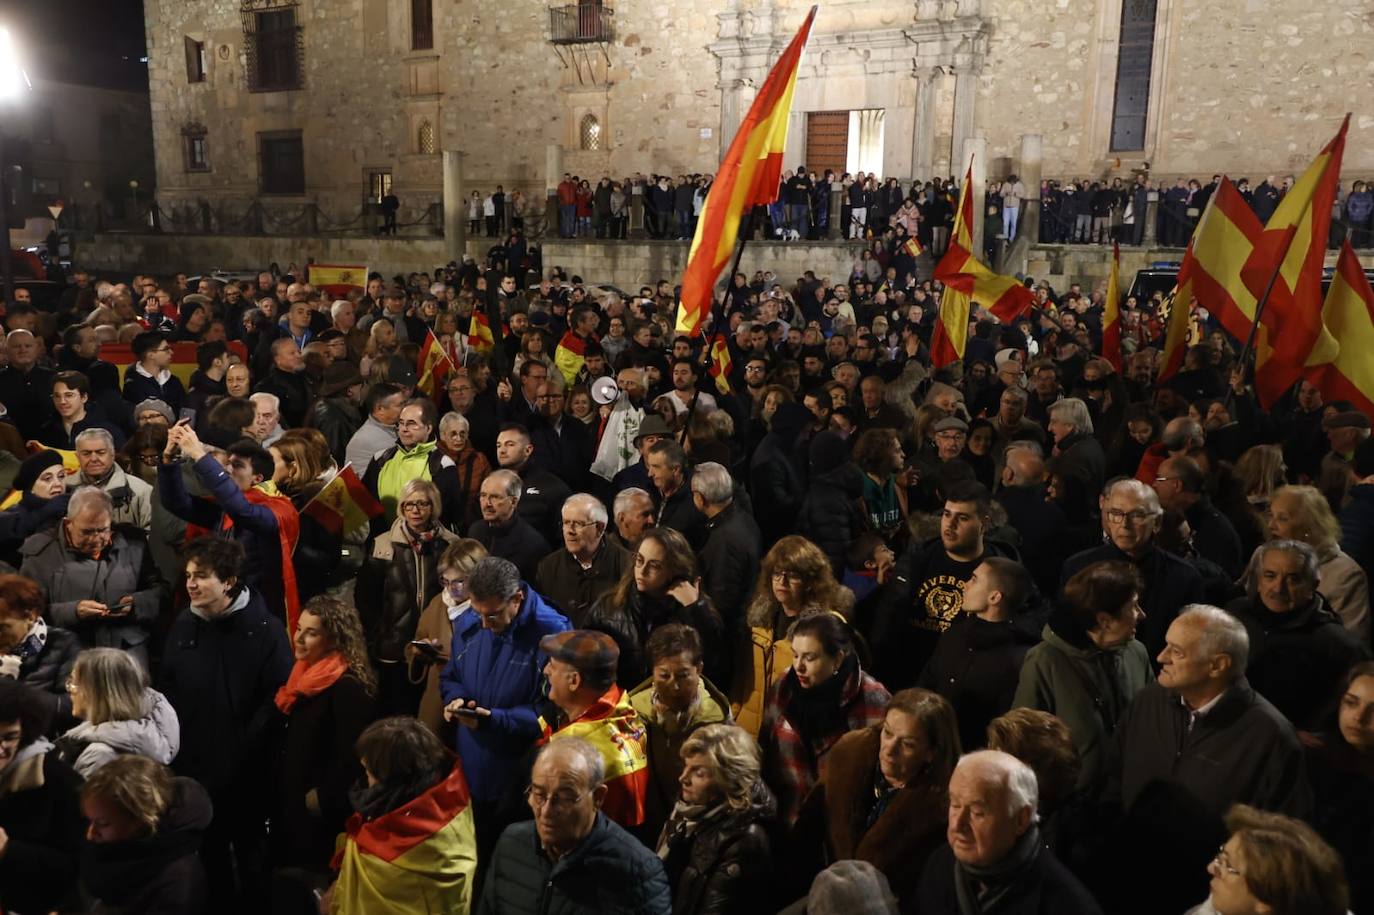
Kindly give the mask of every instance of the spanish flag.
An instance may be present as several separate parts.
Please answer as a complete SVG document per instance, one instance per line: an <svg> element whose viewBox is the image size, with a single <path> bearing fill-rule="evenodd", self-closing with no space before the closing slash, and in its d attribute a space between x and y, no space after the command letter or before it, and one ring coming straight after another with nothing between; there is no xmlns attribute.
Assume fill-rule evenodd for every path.
<svg viewBox="0 0 1374 915"><path fill-rule="evenodd" d="M307 268L307 281L312 285L325 291L332 296L339 298L344 297L352 290L365 290L368 273L366 265L309 264Z"/></svg>
<svg viewBox="0 0 1374 915"><path fill-rule="evenodd" d="M494 348L494 339L489 320L482 305L478 303L474 307L470 320L468 338L468 345L470 350L480 353L486 353Z"/></svg>
<svg viewBox="0 0 1374 915"><path fill-rule="evenodd" d="M909 236L902 246L905 253L913 258L919 257L924 248L920 243L916 236Z"/></svg>
<svg viewBox="0 0 1374 915"><path fill-rule="evenodd" d="M1181 270L1177 285L1166 300L1170 307L1164 347L1162 355L1162 365L1156 382L1161 384L1176 375L1182 368L1188 343L1191 307L1194 300L1192 279L1186 279ZM1185 254L1185 263L1189 255Z"/></svg>
<svg viewBox="0 0 1374 915"><path fill-rule="evenodd" d="M1262 298L1272 279L1272 290L1259 320L1267 332L1272 351L1261 364L1257 350L1256 392L1262 405L1269 406L1282 396L1303 373L1305 364L1330 361L1339 347L1333 337L1322 334L1322 281L1329 230L1350 117L1348 113L1337 133L1285 195L1262 232L1240 273L1244 283L1255 296Z"/></svg>
<svg viewBox="0 0 1374 915"><path fill-rule="evenodd" d="M383 512L383 506L362 483L350 465L346 463L302 509L301 514L310 517L331 533L338 536L360 529Z"/></svg>
<svg viewBox="0 0 1374 915"><path fill-rule="evenodd" d="M1102 345L1103 356L1118 373L1122 367L1121 342L1120 299L1120 257L1119 244L1114 241L1112 266L1107 288L1104 306Z"/></svg>
<svg viewBox="0 0 1374 915"><path fill-rule="evenodd" d="M367 821L355 813L346 824L346 832L340 836L332 866L339 872L332 894L330 912L339 915L370 913L468 915L472 905L472 885L477 863L476 839L468 789L460 763L456 762L447 778L396 810Z"/></svg>
<svg viewBox="0 0 1374 915"><path fill-rule="evenodd" d="M605 766L605 779L608 790L602 809L608 817L623 827L628 828L643 824L645 815L645 800L649 779L646 726L630 702L628 693L616 684L576 720L555 731L542 717L539 722L543 736L540 743L567 737L577 737L587 741L601 753Z"/></svg>
<svg viewBox="0 0 1374 915"><path fill-rule="evenodd" d="M934 328L931 344L932 368L939 369L963 359L967 341L968 326L971 310L971 295L952 284L945 284L941 297L939 315ZM936 267L935 276L939 280L943 268L963 263L971 246L972 204L971 196L971 162L960 192L949 248Z"/></svg>
<svg viewBox="0 0 1374 915"><path fill-rule="evenodd" d="M1325 333L1338 343L1329 360L1318 363L1309 362L1304 374L1308 381L1317 386L1327 400L1350 400L1365 415L1374 415L1374 361L1369 357L1374 351L1374 291L1348 238L1343 244L1323 307L1322 317Z"/></svg>
<svg viewBox="0 0 1374 915"><path fill-rule="evenodd" d="M434 400L444 389L444 380L454 367L452 359L431 329L427 333L425 341L417 357L417 373L419 377L416 388Z"/></svg>
<svg viewBox="0 0 1374 915"><path fill-rule="evenodd" d="M694 338L712 308L714 284L734 252L741 221L753 206L772 204L777 198L798 65L818 9L813 6L796 34L766 78L721 163L698 220L681 286L681 297L676 320L676 333Z"/></svg>
<svg viewBox="0 0 1374 915"><path fill-rule="evenodd" d="M567 330L556 348L554 359L555 365L561 373L568 386L574 385L586 362L585 353L587 341L570 330Z"/></svg>
<svg viewBox="0 0 1374 915"><path fill-rule="evenodd" d="M710 347L711 363L709 374L713 377L718 391L723 395L730 394L732 389L729 378L732 364L728 343L724 334L716 333Z"/></svg>

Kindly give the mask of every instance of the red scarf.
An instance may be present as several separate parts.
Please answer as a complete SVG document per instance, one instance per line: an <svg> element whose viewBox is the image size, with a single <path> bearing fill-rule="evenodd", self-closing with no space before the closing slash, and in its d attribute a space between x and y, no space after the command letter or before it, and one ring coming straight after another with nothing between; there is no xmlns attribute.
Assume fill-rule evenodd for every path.
<svg viewBox="0 0 1374 915"><path fill-rule="evenodd" d="M347 662L341 653L334 652L312 665L302 660L296 661L287 681L277 692L275 702L283 714L289 714L298 699L318 695L333 685L348 669Z"/></svg>
<svg viewBox="0 0 1374 915"><path fill-rule="evenodd" d="M293 555L299 537L300 525L299 516L290 499L280 495L272 495L255 486L244 492L246 499L252 503L268 508L276 518L280 535L281 563L283 578L283 591L286 613L287 634L294 639L300 607L296 576L294 570ZM227 530L233 527L232 519L225 513L221 529Z"/></svg>

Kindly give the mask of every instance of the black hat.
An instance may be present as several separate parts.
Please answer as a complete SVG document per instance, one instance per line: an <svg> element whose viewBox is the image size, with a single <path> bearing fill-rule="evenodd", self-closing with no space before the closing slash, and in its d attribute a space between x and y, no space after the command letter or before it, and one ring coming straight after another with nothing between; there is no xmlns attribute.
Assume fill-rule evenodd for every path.
<svg viewBox="0 0 1374 915"><path fill-rule="evenodd" d="M45 449L30 456L23 461L13 481L13 488L22 493L26 493L31 489L43 472L49 468L63 464L62 456L55 450Z"/></svg>

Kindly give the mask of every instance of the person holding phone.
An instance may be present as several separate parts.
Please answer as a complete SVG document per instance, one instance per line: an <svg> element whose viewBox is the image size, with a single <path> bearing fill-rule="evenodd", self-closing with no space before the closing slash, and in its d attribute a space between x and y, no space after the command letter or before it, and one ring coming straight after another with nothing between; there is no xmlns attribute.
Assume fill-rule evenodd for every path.
<svg viewBox="0 0 1374 915"><path fill-rule="evenodd" d="M472 603L467 579L478 562L487 555L486 549L477 541L464 538L447 545L437 562L437 575L440 591L426 606L418 619L413 638L405 648L409 680L413 684L425 686L416 717L447 744L453 743L453 724L444 718L444 704L440 688L440 676L450 657L449 649L452 642L454 622L470 610Z"/></svg>

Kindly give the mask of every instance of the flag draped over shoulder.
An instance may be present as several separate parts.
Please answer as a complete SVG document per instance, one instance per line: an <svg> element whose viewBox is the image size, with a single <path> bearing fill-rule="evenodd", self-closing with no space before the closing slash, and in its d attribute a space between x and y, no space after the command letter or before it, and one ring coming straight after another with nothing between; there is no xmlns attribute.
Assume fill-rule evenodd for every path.
<svg viewBox="0 0 1374 915"><path fill-rule="evenodd" d="M445 380L454 367L453 359L437 338L432 329L427 332L426 338L417 357L417 369L418 381L415 388L434 400L444 389Z"/></svg>
<svg viewBox="0 0 1374 915"><path fill-rule="evenodd" d="M731 387L729 376L732 366L732 361L727 340L724 334L717 332L710 346L711 365L708 372L714 380L718 391L723 395L731 394Z"/></svg>
<svg viewBox="0 0 1374 915"><path fill-rule="evenodd" d="M1350 400L1365 415L1374 415L1374 313L1374 292L1348 238L1343 244L1322 311L1322 320L1325 330L1337 343L1336 352L1328 357L1324 354L1314 356L1321 362L1309 361L1304 374L1308 381L1317 386L1327 400Z"/></svg>
<svg viewBox="0 0 1374 915"><path fill-rule="evenodd" d="M1119 244L1114 241L1112 266L1106 292L1104 307L1102 339L1102 355L1118 373L1122 370L1120 304L1120 255Z"/></svg>
<svg viewBox="0 0 1374 915"><path fill-rule="evenodd" d="M333 912L394 914L399 915L420 912L442 915L468 915L472 902L472 883L476 869L476 840L469 793L460 764L456 763L447 778L401 807L368 821L355 813L347 823L332 865L340 872L333 889Z"/></svg>
<svg viewBox="0 0 1374 915"><path fill-rule="evenodd" d="M329 480L302 510L301 514L310 517L332 534L340 536L365 526L374 518L382 513L383 507L360 480L350 465L346 465Z"/></svg>
<svg viewBox="0 0 1374 915"><path fill-rule="evenodd" d="M561 372L567 385L573 385L586 363L585 353L587 340L568 330L563 336L556 349L554 359L555 366Z"/></svg>
<svg viewBox="0 0 1374 915"><path fill-rule="evenodd" d="M602 756L605 767L605 781L608 791L601 809L616 823L627 828L644 823L645 801L649 776L647 753L647 731L643 721L630 703L629 694L617 686L613 687L576 720L555 731L550 724L541 718L542 743L567 737L579 737L594 746Z"/></svg>
<svg viewBox="0 0 1374 915"><path fill-rule="evenodd" d="M1241 269L1241 279L1252 294L1261 298L1272 277L1275 281L1259 321L1268 332L1268 344L1273 350L1266 355L1257 350L1256 391L1263 406L1271 406L1303 374L1304 368L1313 358L1328 362L1336 347L1334 339L1322 333L1322 286L1325 252L1350 117L1348 113L1336 135L1321 151L1280 202Z"/></svg>
<svg viewBox="0 0 1374 915"><path fill-rule="evenodd" d="M276 518L281 539L281 565L283 577L283 593L285 604L285 622L288 635L294 638L297 622L300 612L300 603L294 566L293 555L299 539L300 529L299 515L290 499L280 492L273 481L266 481L244 492L245 498L252 503L268 509ZM233 528L233 521L226 511L222 524L224 530Z"/></svg>
<svg viewBox="0 0 1374 915"><path fill-rule="evenodd" d="M771 204L778 196L782 163L798 66L816 14L814 5L796 34L766 78L721 163L699 216L682 281L681 297L676 320L676 333L694 337L712 308L714 284L733 254L742 218L755 206Z"/></svg>

